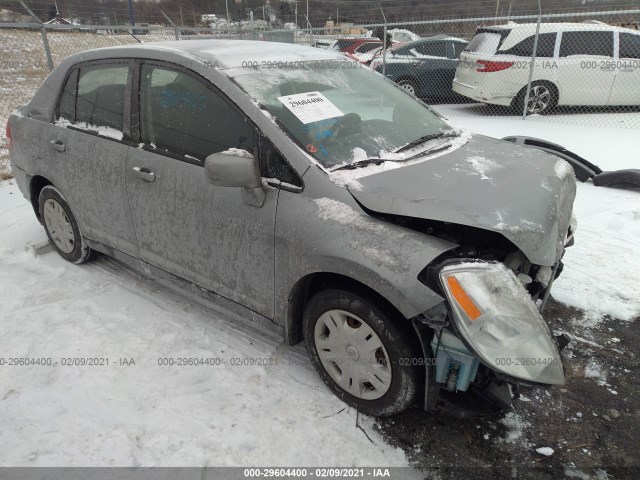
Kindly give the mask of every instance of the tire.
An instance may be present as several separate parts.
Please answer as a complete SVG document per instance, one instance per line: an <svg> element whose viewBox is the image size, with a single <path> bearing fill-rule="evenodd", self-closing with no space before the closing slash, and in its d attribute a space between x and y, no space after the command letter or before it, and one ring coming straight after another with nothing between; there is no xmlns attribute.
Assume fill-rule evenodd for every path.
<svg viewBox="0 0 640 480"><path fill-rule="evenodd" d="M75 218L72 213L70 207L57 189L51 185L47 185L41 191L39 197L39 210L43 225L49 240L61 257L70 262L76 264L80 264L86 261L90 258L92 252L85 239L81 234Z"/></svg>
<svg viewBox="0 0 640 480"><path fill-rule="evenodd" d="M416 82L413 79L409 78L403 78L397 82L398 86L399 86L404 90L411 95L415 97L417 97L417 93L418 91Z"/></svg>
<svg viewBox="0 0 640 480"><path fill-rule="evenodd" d="M529 106L527 110L527 115L536 114L544 114L548 113L558 105L558 92L556 87L552 83L543 81L536 81L531 83L531 89L529 101ZM527 89L526 85L518 94L513 101L511 107L515 110L517 114L521 114L523 110Z"/></svg>
<svg viewBox="0 0 640 480"><path fill-rule="evenodd" d="M416 357L409 338L392 322L392 317L375 303L362 296L344 290L330 289L316 294L306 305L303 320L303 332L305 344L312 363L327 386L342 400L359 411L374 416L389 416L400 412L408 407L415 398L419 381L419 368L410 359Z"/></svg>

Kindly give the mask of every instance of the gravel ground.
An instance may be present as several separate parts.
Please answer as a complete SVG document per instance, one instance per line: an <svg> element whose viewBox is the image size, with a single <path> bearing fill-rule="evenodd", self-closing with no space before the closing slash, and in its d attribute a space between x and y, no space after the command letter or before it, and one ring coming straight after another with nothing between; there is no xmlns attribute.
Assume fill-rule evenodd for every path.
<svg viewBox="0 0 640 480"><path fill-rule="evenodd" d="M521 389L521 400L515 401L513 411L498 418L487 420L461 420L437 414L429 414L416 407L396 417L378 421L378 427L389 442L404 449L413 464L419 468L429 467L425 472L427 478L466 480L495 478L542 479L574 478L583 479L638 479L640 474L637 446L640 431L638 419L640 411L638 360L636 354L640 345L640 336L633 322L623 322L605 316L597 318L582 311L551 301L544 315L555 330L569 333L574 338L564 351L567 380L565 386L545 390ZM538 453L536 449L549 446L555 452L548 457Z"/></svg>

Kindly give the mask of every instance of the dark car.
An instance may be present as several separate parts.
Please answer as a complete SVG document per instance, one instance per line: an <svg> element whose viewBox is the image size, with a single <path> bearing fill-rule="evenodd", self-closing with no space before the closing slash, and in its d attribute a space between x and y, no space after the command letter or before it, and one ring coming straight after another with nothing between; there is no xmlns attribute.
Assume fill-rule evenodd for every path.
<svg viewBox="0 0 640 480"><path fill-rule="evenodd" d="M442 98L453 97L457 95L452 89L452 83L458 63L459 56L469 42L461 39L444 35L440 35L409 43L393 48L387 52L386 59L385 75L397 83L410 93L421 98L430 97ZM383 71L383 60L380 56L372 61L371 67L382 74Z"/></svg>

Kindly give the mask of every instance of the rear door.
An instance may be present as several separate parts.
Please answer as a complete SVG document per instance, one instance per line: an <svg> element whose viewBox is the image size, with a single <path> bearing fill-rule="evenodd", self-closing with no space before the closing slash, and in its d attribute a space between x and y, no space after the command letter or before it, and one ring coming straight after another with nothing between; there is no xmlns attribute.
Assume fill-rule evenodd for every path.
<svg viewBox="0 0 640 480"><path fill-rule="evenodd" d="M615 66L613 61L614 51L614 36L612 30L601 30L569 31L561 32L559 55L557 62L557 81L560 92L559 104L564 105L606 105L611 92L615 77Z"/></svg>
<svg viewBox="0 0 640 480"><path fill-rule="evenodd" d="M128 195L142 260L204 287L269 317L273 316L274 248L274 231L278 189L267 187L264 205L256 206L246 199L244 189L213 186L206 181L203 167L206 156L233 148L257 154L254 125L209 82L185 69L157 62L144 62L139 65L139 103L133 108L139 114L139 148L131 148L127 159L126 178Z"/></svg>
<svg viewBox="0 0 640 480"><path fill-rule="evenodd" d="M447 42L440 41L424 43L412 49L412 53L416 56L416 74L419 81L419 89L422 96L441 96L451 92L451 85L455 71L456 61L450 58Z"/></svg>
<svg viewBox="0 0 640 480"><path fill-rule="evenodd" d="M137 255L137 243L126 197L124 173L130 135L128 117L133 62L126 60L104 60L80 64L70 71L58 103L55 122L47 128L42 139L48 150L46 160L50 162L51 180L61 190L78 221L84 235L91 239L115 248L131 255Z"/></svg>
<svg viewBox="0 0 640 480"><path fill-rule="evenodd" d="M609 100L609 105L640 105L640 33L619 32L618 43L618 57L616 63L616 73L614 83Z"/></svg>

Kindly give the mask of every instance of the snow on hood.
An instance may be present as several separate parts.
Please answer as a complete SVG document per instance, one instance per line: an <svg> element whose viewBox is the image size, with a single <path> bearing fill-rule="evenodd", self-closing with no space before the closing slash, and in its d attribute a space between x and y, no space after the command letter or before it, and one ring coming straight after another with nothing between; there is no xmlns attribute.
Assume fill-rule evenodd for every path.
<svg viewBox="0 0 640 480"><path fill-rule="evenodd" d="M483 136L474 136L471 140L453 151L449 149L426 161L403 162L390 169L377 169L375 173L357 177L357 188L347 187L354 198L368 209L376 212L441 221L470 226L500 233L513 243L535 264L551 266L559 259L570 223L576 187L574 176L567 174L565 165L558 165L558 158L545 153L520 147ZM380 166L395 164L388 162Z"/></svg>

